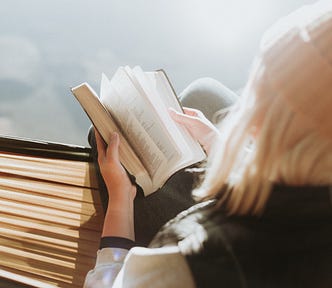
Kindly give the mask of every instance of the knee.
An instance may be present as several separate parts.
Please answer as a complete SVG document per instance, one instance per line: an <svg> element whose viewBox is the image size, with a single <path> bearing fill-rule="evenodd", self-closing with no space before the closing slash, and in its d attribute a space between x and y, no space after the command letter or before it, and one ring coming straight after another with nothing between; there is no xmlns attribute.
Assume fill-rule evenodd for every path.
<svg viewBox="0 0 332 288"><path fill-rule="evenodd" d="M193 82L186 88L183 91L179 96L181 102L183 106L195 108L201 110L210 121L216 112L222 109L224 109L234 104L238 97L236 93L218 81L212 78L205 77L198 79Z"/></svg>
<svg viewBox="0 0 332 288"><path fill-rule="evenodd" d="M92 125L89 129L88 134L88 142L93 149L97 148L96 147L96 142L95 137L94 128Z"/></svg>

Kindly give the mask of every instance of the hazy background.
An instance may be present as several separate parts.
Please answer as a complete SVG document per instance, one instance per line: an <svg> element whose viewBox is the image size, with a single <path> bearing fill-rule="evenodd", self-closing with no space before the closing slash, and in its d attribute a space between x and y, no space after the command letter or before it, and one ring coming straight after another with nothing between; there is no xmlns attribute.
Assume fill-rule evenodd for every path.
<svg viewBox="0 0 332 288"><path fill-rule="evenodd" d="M165 69L178 93L196 78L208 76L215 78L236 91L245 84L252 59L257 49L261 35L276 20L302 5L315 2L307 0L174 0L89 0L1 0L0 19L0 134L74 144L87 145L86 136L90 123L78 104L71 94L69 88L87 80L98 92L101 73L105 72L110 78L119 65L141 65L144 70Z"/></svg>

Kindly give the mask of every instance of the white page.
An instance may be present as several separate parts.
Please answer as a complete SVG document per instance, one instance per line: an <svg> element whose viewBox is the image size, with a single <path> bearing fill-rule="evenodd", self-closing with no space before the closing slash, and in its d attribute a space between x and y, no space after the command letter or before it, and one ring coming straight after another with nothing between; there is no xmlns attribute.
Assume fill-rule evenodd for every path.
<svg viewBox="0 0 332 288"><path fill-rule="evenodd" d="M172 87L168 84L168 80L165 74L161 71L155 74L155 88L163 102L167 106L173 107L176 111L182 112L182 108L180 106L179 102L173 92ZM200 156L205 157L205 154L202 149L200 145L190 134L186 128L181 125L176 123L176 127L180 130L184 140L192 153Z"/></svg>
<svg viewBox="0 0 332 288"><path fill-rule="evenodd" d="M128 75L122 67L120 67L108 86L105 80L102 86L101 99L104 105L113 112L114 116L125 133L128 140L131 144L152 178L153 178L157 171L165 166L169 160L177 156L175 151L171 148L172 146L168 137L163 134L164 129L156 119L156 115L151 112L151 106L140 95L138 91L131 81Z"/></svg>
<svg viewBox="0 0 332 288"><path fill-rule="evenodd" d="M163 95L157 90L156 83L156 79L158 72L145 72L137 65L133 70L133 71L137 79L141 84L144 89L146 94L149 95L148 101L154 106L157 112L163 120L165 127L170 135L172 135L172 139L176 139L176 141L173 141L176 147L181 147L186 144L183 138L183 133L185 133L182 126L176 123L171 117L168 110L170 107L174 108L177 112L182 112L181 106L179 104L174 98L178 96L175 95L171 95L173 100L166 103L163 98L169 99L168 95Z"/></svg>
<svg viewBox="0 0 332 288"><path fill-rule="evenodd" d="M133 70L134 74L146 92L149 98L149 102L154 106L156 110L162 117L164 126L168 131L169 135L172 135L173 142L181 157L172 160L174 162L170 162L164 173L165 174L155 175L159 177L158 181L163 182L176 171L187 166L199 161L203 160L206 156L198 142L194 139L192 137L185 127L177 123L170 117L168 108L171 107L182 113L182 109L178 100L164 73L160 71L150 72L145 72L137 65Z"/></svg>
<svg viewBox="0 0 332 288"><path fill-rule="evenodd" d="M120 161L132 175L135 175L137 183L143 188L145 194L149 194L155 191L152 182L152 180L146 169L132 149L128 142L119 131L118 126L114 124L114 120L99 99L97 95L87 83L84 83L73 88L71 90L91 120L94 125L102 136L106 143L109 143L112 131L117 131L119 134L121 143L119 149Z"/></svg>
<svg viewBox="0 0 332 288"><path fill-rule="evenodd" d="M162 71L157 71L155 72L144 72L149 81L152 91L151 95L155 95L155 98L158 98L161 103L163 103L158 105L163 109L165 116L167 127L172 135L176 135L177 142L179 151L181 151L182 155L188 155L190 159L190 154L198 156L200 158L204 158L205 154L202 149L198 142L193 138L184 126L175 122L170 116L168 112L168 108L170 107L174 108L177 112L182 112L182 109L177 98L169 84L168 80L165 75ZM152 103L154 100L152 98Z"/></svg>

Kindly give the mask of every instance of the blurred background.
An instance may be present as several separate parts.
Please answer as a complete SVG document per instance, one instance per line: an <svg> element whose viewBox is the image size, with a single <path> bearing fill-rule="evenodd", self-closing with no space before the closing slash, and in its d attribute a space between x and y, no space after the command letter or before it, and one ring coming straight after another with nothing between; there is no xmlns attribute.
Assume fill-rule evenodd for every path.
<svg viewBox="0 0 332 288"><path fill-rule="evenodd" d="M88 146L86 137L90 122L70 92L71 87L86 81L98 92L102 72L111 77L119 65L140 65L146 71L164 68L174 85L175 90L179 93L191 82L200 77L212 77L222 82L233 90L239 91L245 84L251 64L263 32L279 18L304 5L316 2L307 0L134 0L97 0L93 1L83 0L1 0L0 19L0 134L35 139Z"/></svg>

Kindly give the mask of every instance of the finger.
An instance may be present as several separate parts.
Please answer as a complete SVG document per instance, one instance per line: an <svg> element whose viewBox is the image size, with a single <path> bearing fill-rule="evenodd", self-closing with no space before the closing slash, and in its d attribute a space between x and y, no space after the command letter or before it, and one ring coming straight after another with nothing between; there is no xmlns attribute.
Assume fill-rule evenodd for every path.
<svg viewBox="0 0 332 288"><path fill-rule="evenodd" d="M185 114L190 116L194 116L198 117L200 115L201 111L197 109L194 108L184 107L183 108Z"/></svg>
<svg viewBox="0 0 332 288"><path fill-rule="evenodd" d="M107 154L107 158L111 158L113 162L114 161L119 161L119 144L120 140L119 139L119 135L115 132L113 132L110 138L110 141L106 152Z"/></svg>
<svg viewBox="0 0 332 288"><path fill-rule="evenodd" d="M98 155L104 156L106 152L106 145L99 132L95 129L94 128L95 133L95 137L97 146Z"/></svg>
<svg viewBox="0 0 332 288"><path fill-rule="evenodd" d="M169 109L171 117L178 123L184 125L188 127L192 126L196 124L198 119L197 118L196 116L192 116L185 114L180 113L171 108Z"/></svg>
<svg viewBox="0 0 332 288"><path fill-rule="evenodd" d="M195 117L202 119L206 119L206 117L202 111L198 109L193 108L183 107L184 113L187 115Z"/></svg>

